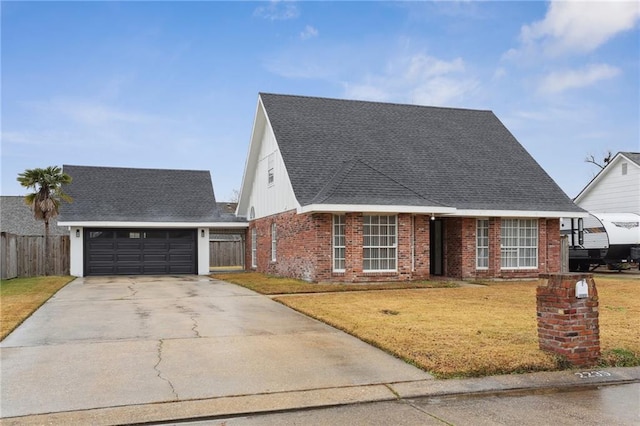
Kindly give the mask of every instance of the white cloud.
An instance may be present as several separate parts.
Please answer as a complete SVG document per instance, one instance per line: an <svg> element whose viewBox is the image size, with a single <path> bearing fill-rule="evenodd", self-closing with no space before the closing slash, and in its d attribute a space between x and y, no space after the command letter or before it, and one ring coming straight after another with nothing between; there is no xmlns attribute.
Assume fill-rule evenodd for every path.
<svg viewBox="0 0 640 426"><path fill-rule="evenodd" d="M314 27L310 25L307 25L304 30L300 33L300 37L302 40L306 40L310 38L317 37L319 34L318 30Z"/></svg>
<svg viewBox="0 0 640 426"><path fill-rule="evenodd" d="M559 93L566 90L580 88L592 85L602 80L613 78L620 74L620 69L606 64L591 64L582 69L550 72L542 81L540 85L539 90L544 93Z"/></svg>
<svg viewBox="0 0 640 426"><path fill-rule="evenodd" d="M499 80L503 78L508 75L508 74L507 70L503 67L498 67L494 72L493 76L493 80Z"/></svg>
<svg viewBox="0 0 640 426"><path fill-rule="evenodd" d="M545 52L554 55L567 52L576 52L583 53L592 51L608 41L619 33L633 29L640 18L640 3L633 1L599 1L595 2L587 1L575 1L553 0L544 19L522 27L520 37L525 46L531 47L539 44Z"/></svg>
<svg viewBox="0 0 640 426"><path fill-rule="evenodd" d="M295 3L289 1L271 0L267 6L260 6L254 10L254 16L270 20L285 20L294 19L298 17L300 13Z"/></svg>
<svg viewBox="0 0 640 426"><path fill-rule="evenodd" d="M416 54L411 56L394 60L387 68L385 72L379 75L366 75L361 82L349 82L345 84L345 95L350 98L380 101L393 101L427 105L436 105L449 106L460 101L469 93L478 87L477 81L462 75L465 70L464 61L460 58L448 61L422 54Z"/></svg>

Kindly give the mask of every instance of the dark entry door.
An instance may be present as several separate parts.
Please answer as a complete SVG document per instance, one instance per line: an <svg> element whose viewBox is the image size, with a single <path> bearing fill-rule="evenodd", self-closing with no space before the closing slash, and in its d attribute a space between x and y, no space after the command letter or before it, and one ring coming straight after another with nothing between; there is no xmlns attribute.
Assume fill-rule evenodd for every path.
<svg viewBox="0 0 640 426"><path fill-rule="evenodd" d="M100 229L90 228L85 230L85 254L84 271L85 275L145 275L178 274L195 274L197 257L196 252L196 230L192 229Z"/></svg>
<svg viewBox="0 0 640 426"><path fill-rule="evenodd" d="M443 275L443 223L441 219L436 219L431 221L430 222L430 275Z"/></svg>

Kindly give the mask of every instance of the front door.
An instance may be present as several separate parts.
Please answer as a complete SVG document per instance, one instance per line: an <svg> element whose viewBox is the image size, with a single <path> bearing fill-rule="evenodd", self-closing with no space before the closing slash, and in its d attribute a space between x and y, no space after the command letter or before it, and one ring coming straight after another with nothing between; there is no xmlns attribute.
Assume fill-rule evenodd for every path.
<svg viewBox="0 0 640 426"><path fill-rule="evenodd" d="M430 274L438 276L443 275L443 223L441 219L430 220Z"/></svg>

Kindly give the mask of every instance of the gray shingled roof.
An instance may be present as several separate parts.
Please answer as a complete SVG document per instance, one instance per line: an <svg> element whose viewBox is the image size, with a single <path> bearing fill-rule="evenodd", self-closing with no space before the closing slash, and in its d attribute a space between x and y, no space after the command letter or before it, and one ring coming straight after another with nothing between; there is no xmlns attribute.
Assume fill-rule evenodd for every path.
<svg viewBox="0 0 640 426"><path fill-rule="evenodd" d="M640 153L634 152L623 152L619 153L622 154L632 161L636 163L638 165L640 165Z"/></svg>
<svg viewBox="0 0 640 426"><path fill-rule="evenodd" d="M217 213L215 199L209 171L149 169L103 167L64 165L63 170L72 177L73 182L65 187L64 191L73 197L73 203L67 205L60 215L59 221L125 221L148 222L218 222L223 221L222 217Z"/></svg>
<svg viewBox="0 0 640 426"><path fill-rule="evenodd" d="M246 222L245 218L237 217L235 213L237 205L237 202L216 202L216 208L220 215L222 222Z"/></svg>
<svg viewBox="0 0 640 426"><path fill-rule="evenodd" d="M519 143L491 111L444 108L270 94L259 94L273 130L296 196L301 205L342 203L349 204L446 206L462 209L545 211L582 211L566 195Z"/></svg>
<svg viewBox="0 0 640 426"><path fill-rule="evenodd" d="M18 235L37 236L45 234L44 223L35 219L32 210L25 203L24 196L0 196L0 231ZM54 218L49 221L50 235L68 235L69 232L67 227L57 226L57 218ZM63 202L60 208L60 212L67 208L67 204Z"/></svg>

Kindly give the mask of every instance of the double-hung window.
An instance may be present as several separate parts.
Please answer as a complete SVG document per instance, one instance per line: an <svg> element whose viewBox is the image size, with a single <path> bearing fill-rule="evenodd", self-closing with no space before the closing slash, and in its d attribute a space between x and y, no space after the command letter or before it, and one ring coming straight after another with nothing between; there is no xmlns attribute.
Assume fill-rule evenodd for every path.
<svg viewBox="0 0 640 426"><path fill-rule="evenodd" d="M256 228L253 228L251 232L251 266L254 268L258 267L257 266L257 232Z"/></svg>
<svg viewBox="0 0 640 426"><path fill-rule="evenodd" d="M534 269L538 267L538 223L536 219L503 219L501 226L501 265L502 269Z"/></svg>
<svg viewBox="0 0 640 426"><path fill-rule="evenodd" d="M482 270L484 269L488 269L489 263L489 220L485 219L477 219L476 240L476 269Z"/></svg>
<svg viewBox="0 0 640 426"><path fill-rule="evenodd" d="M396 216L381 216L365 215L363 218L363 269L365 272L392 271L397 271L397 235Z"/></svg>
<svg viewBox="0 0 640 426"><path fill-rule="evenodd" d="M345 251L346 247L345 240L345 223L346 215L333 215L333 272L345 272Z"/></svg>

